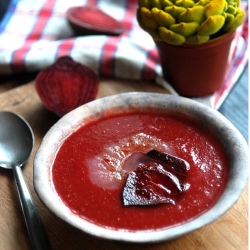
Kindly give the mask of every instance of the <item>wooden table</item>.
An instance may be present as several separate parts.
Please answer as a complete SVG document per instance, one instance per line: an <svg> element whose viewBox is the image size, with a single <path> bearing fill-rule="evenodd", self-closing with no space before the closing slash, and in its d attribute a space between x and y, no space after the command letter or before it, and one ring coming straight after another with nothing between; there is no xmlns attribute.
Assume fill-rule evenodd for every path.
<svg viewBox="0 0 250 250"><path fill-rule="evenodd" d="M243 250L248 249L248 191L247 186L237 203L225 214L217 221L205 227L195 231L177 239L156 244L135 244L105 240L96 238L85 233L69 225L57 217L44 206L39 199L36 194L33 187L33 159L37 149L44 135L49 129L58 119L55 115L46 110L40 100L35 90L34 81L34 76L30 76L9 78L0 79L0 110L6 110L15 112L23 116L30 124L34 132L35 138L35 146L31 156L23 169L24 176L30 189L36 205L44 223L54 250L75 250L79 249L98 250L124 250L128 249L133 250L165 250L169 249L176 250L188 249L197 250L229 250L238 249ZM4 169L0 169L0 249L9 250L27 250L31 249L20 204L12 172L11 170ZM168 92L152 83L131 82L102 79L99 87L98 98L120 92L137 91L146 91L166 93Z"/></svg>

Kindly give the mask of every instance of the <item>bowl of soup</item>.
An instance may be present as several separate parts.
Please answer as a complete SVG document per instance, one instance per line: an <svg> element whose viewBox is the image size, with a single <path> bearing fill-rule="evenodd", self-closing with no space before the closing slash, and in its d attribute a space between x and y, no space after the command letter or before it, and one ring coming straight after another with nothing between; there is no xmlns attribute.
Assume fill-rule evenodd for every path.
<svg viewBox="0 0 250 250"><path fill-rule="evenodd" d="M173 239L212 223L229 210L239 198L246 184L248 173L248 148L246 142L238 130L223 116L215 110L190 99L171 95L152 93L135 92L120 94L102 98L86 104L72 111L64 116L47 132L38 149L34 161L34 187L40 199L55 215L75 227L87 233L101 238L121 241L145 243L150 242L158 242Z"/></svg>

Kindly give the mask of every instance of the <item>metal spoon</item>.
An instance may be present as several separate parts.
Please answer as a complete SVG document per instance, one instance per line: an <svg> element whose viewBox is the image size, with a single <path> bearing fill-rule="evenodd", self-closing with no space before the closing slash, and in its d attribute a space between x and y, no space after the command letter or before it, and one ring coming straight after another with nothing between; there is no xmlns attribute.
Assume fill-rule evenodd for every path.
<svg viewBox="0 0 250 250"><path fill-rule="evenodd" d="M12 112L2 111L0 114L0 167L12 169L16 182L20 200L25 219L26 224L32 247L35 250L47 250L51 249L49 241L46 232L31 196L26 183L22 174L21 167L26 162L30 155L32 151L34 143L34 138L32 130L28 123L21 117Z"/></svg>

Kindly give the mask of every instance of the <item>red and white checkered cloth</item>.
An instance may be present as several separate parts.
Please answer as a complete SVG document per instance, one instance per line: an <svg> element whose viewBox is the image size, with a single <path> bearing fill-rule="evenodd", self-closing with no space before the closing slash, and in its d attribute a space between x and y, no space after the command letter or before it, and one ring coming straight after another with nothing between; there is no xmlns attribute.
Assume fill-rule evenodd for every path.
<svg viewBox="0 0 250 250"><path fill-rule="evenodd" d="M162 78L162 73L156 48L152 38L144 31L140 28L136 19L136 11L139 0L73 0L69 1L61 0L12 0L0 25L0 74L11 74L21 72L27 72L38 71L53 63L59 56L70 55L74 60L92 67L102 76L135 80L152 80L166 88L172 89ZM118 20L123 22L126 30L122 35L118 36L93 35L85 36L74 36L74 32L69 25L65 16L67 9L73 6L83 6L87 4L97 6L105 12ZM215 108L219 107L237 81L247 63L248 57L248 18L243 25L237 31L237 36L232 50L233 56L230 62L224 84L220 90L211 97L198 99L202 102L209 102L209 105ZM242 6L247 10L247 2L242 2Z"/></svg>

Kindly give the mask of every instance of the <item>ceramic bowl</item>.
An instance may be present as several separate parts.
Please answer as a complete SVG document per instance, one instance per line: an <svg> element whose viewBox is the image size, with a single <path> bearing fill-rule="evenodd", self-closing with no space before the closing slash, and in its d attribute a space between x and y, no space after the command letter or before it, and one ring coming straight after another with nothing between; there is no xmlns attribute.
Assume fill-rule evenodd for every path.
<svg viewBox="0 0 250 250"><path fill-rule="evenodd" d="M34 187L39 197L46 206L58 217L75 227L87 233L101 238L108 239L131 242L158 242L172 239L188 233L204 226L216 220L231 208L240 196L245 186L248 174L248 149L246 141L234 126L223 116L218 112L204 105L186 98L164 94L148 93L138 93L126 93L107 97L93 101L74 110L62 117L48 132L45 136L36 154L34 161ZM69 208L61 201L54 188L51 175L52 164L56 152L59 146L70 132L79 128L91 117L91 119L98 119L108 113L107 110L112 110L112 112L121 113L125 110L139 110L146 107L153 107L163 109L169 112L175 112L186 115L199 122L208 130L224 145L225 152L229 160L229 177L224 191L214 206L204 213L192 220L183 224L160 230L150 231L134 231L114 230L102 227L91 223L71 212Z"/></svg>

